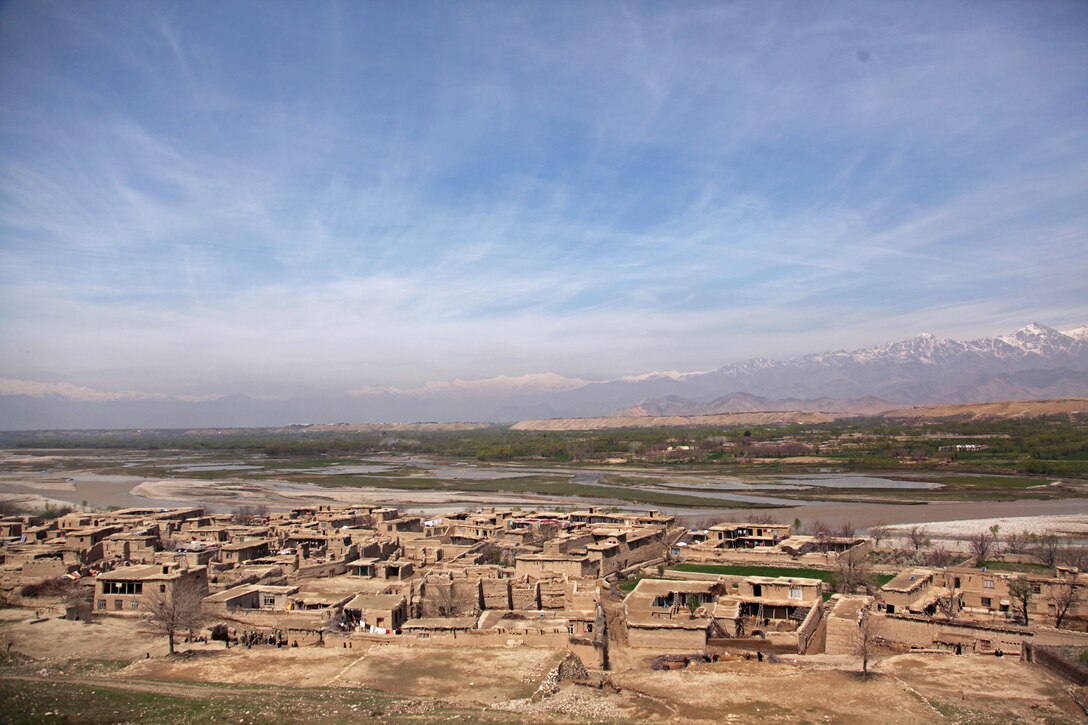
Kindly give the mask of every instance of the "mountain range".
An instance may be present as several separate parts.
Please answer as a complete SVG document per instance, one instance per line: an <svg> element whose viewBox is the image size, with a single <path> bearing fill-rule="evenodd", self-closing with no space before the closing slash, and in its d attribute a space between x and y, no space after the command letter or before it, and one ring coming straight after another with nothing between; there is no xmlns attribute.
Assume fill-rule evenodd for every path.
<svg viewBox="0 0 1088 725"><path fill-rule="evenodd" d="M704 372L656 372L604 381L588 381L549 373L484 380L429 383L416 389L366 388L335 397L261 400L239 395L205 399L176 399L158 394L110 393L69 385L6 380L0 387L0 430L134 428L257 427L316 422L396 422L476 420L506 422L526 419L620 415L692 415L763 411L799 411L871 414L906 405L964 403L1088 396L1088 325L1063 332L1034 322L1010 334L967 341L939 338L927 334L870 348L831 351L778 360L756 358Z"/></svg>

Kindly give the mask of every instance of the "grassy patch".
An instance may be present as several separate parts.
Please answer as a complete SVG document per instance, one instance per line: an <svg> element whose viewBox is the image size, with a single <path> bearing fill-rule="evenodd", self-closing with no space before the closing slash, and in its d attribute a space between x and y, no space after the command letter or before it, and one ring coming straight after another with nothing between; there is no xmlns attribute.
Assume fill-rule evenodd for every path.
<svg viewBox="0 0 1088 725"><path fill-rule="evenodd" d="M996 561L988 561L984 563L986 569L992 571L1003 571L1036 574L1052 574L1054 570L1050 567L1039 564L1012 562Z"/></svg>
<svg viewBox="0 0 1088 725"><path fill-rule="evenodd" d="M664 578L662 577L654 576L634 575L619 581L616 585L618 589L625 592L629 592L634 590L640 581L644 579L659 580Z"/></svg>
<svg viewBox="0 0 1088 725"><path fill-rule="evenodd" d="M628 486L655 485L661 483L662 479L653 477L612 474L604 474L599 479L599 483L603 485L618 486Z"/></svg>
<svg viewBox="0 0 1088 725"><path fill-rule="evenodd" d="M697 573L716 574L736 576L756 576L806 578L818 579L826 583L830 582L836 573L831 571L814 569L805 569L781 567L731 565L691 564L679 564L670 567L675 570ZM877 574L873 576L881 586L891 580L895 575L883 574Z"/></svg>

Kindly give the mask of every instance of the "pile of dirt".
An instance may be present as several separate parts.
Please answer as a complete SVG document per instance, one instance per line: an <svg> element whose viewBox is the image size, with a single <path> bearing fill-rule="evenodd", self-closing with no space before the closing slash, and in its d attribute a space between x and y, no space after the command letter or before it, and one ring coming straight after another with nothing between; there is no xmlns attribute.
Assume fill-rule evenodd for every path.
<svg viewBox="0 0 1088 725"><path fill-rule="evenodd" d="M560 684L565 681L584 682L589 679L588 670L578 656L568 651L561 661L551 670L547 674L536 691L529 699L533 702L553 696L560 691Z"/></svg>

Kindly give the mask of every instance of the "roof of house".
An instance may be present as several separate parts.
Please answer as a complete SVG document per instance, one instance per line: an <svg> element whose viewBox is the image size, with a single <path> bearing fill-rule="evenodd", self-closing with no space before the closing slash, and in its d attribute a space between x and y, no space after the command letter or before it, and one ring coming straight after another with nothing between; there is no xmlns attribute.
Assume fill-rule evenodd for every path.
<svg viewBox="0 0 1088 725"><path fill-rule="evenodd" d="M913 568L901 572L888 582L881 587L882 591L902 593L908 593L919 588L927 581L932 581L935 572L929 569Z"/></svg>
<svg viewBox="0 0 1088 725"><path fill-rule="evenodd" d="M162 565L137 565L124 567L99 574L97 579L110 580L156 580L177 578L184 574L186 570L171 568L168 572L164 573ZM192 571L198 567L187 570Z"/></svg>
<svg viewBox="0 0 1088 725"><path fill-rule="evenodd" d="M298 591L298 586L286 585L271 585L253 584L230 588L207 597L203 601L210 603L217 603L230 601L237 598L254 592L263 593L273 593L292 594Z"/></svg>
<svg viewBox="0 0 1088 725"><path fill-rule="evenodd" d="M459 629L460 630L469 630L474 628L476 623L476 618L469 616L467 617L452 617L418 618L409 620L402 625L402 629L407 630L437 630L435 631Z"/></svg>
<svg viewBox="0 0 1088 725"><path fill-rule="evenodd" d="M255 539L253 540L237 541L222 545L219 550L228 551L237 551L269 546L272 543L266 539Z"/></svg>
<svg viewBox="0 0 1088 725"><path fill-rule="evenodd" d="M370 609L394 609L405 603L405 599L402 595L386 594L378 594L360 593L355 596L343 606L346 609L365 610Z"/></svg>

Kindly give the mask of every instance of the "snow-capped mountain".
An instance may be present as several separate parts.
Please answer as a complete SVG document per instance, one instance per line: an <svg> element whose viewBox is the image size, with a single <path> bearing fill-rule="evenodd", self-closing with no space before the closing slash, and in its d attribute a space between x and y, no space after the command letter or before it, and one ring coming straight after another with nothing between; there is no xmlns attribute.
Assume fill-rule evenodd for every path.
<svg viewBox="0 0 1088 725"><path fill-rule="evenodd" d="M707 372L663 371L593 382L549 373L430 383L411 389L370 388L339 396L284 400L256 400L242 396L186 400L152 394L106 392L69 385L6 380L0 383L0 429L262 426L315 422L511 421L528 418L602 416L620 411L630 415L677 415L764 410L874 413L891 407L929 403L961 403L1088 396L1088 325L1062 332L1036 322L1007 335L959 341L926 334L869 348L831 351L778 360L755 358Z"/></svg>
<svg viewBox="0 0 1088 725"><path fill-rule="evenodd" d="M910 339L851 351L839 350L774 361L759 358L728 366L690 380L687 392L671 391L671 395L682 395L690 403L707 403L725 393L741 392L776 399L800 399L829 398L841 401L870 397L901 404L941 402L987 402L999 399L1088 395L1088 326L1064 333L1036 322L1007 335L962 341L922 334ZM638 403L644 406L655 401L646 398Z"/></svg>

